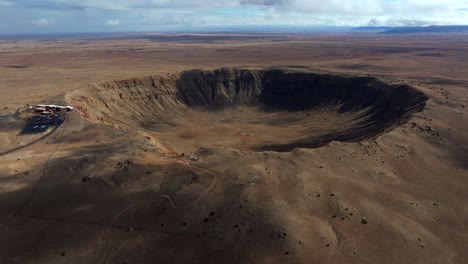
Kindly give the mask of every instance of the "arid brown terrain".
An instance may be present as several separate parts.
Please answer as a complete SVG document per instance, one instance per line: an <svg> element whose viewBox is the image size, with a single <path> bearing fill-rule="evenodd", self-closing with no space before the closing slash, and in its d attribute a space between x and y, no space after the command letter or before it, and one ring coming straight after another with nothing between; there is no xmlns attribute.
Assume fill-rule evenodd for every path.
<svg viewBox="0 0 468 264"><path fill-rule="evenodd" d="M465 263L468 258L468 116L468 35L415 35L343 34L196 34L192 35L156 34L37 40L0 40L0 92L0 263ZM65 114L65 122L55 130L36 135L19 135L27 121L26 106L40 103L71 104L76 110Z"/></svg>

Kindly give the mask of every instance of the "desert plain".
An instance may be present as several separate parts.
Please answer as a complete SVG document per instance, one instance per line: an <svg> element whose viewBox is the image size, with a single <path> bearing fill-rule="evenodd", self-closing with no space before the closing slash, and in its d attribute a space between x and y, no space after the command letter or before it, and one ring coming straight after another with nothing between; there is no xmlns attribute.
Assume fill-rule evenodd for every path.
<svg viewBox="0 0 468 264"><path fill-rule="evenodd" d="M468 253L468 36L461 34L386 35L367 33L301 34L269 33L163 34L137 34L39 39L0 39L0 263L466 263ZM76 109L65 114L64 123L55 130L38 135L20 135L28 120L25 109L40 103L70 105ZM298 88L302 88L300 96L292 95ZM325 104L318 101L321 96L328 98Z"/></svg>

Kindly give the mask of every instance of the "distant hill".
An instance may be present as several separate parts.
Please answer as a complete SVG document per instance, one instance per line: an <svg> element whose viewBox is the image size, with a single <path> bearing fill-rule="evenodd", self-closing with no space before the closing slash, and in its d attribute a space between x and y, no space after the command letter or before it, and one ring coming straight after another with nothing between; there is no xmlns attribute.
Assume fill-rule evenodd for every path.
<svg viewBox="0 0 468 264"><path fill-rule="evenodd" d="M353 30L360 31L386 31L394 29L397 29L397 27L381 26L369 26L365 27L361 27L353 28Z"/></svg>
<svg viewBox="0 0 468 264"><path fill-rule="evenodd" d="M461 33L465 32L468 33L468 26L461 25L445 26L436 26L432 26L422 27L362 27L356 28L353 30L372 31L381 31L378 33L385 34L401 34L424 33Z"/></svg>
<svg viewBox="0 0 468 264"><path fill-rule="evenodd" d="M384 31L383 34L400 34L419 33L458 33L467 32L468 34L468 26L429 26L427 27L410 27L396 28Z"/></svg>

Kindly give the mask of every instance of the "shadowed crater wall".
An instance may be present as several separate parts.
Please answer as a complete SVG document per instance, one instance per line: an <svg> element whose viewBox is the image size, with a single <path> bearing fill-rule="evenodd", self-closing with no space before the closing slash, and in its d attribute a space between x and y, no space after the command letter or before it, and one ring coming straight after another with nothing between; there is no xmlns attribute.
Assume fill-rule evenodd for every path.
<svg viewBox="0 0 468 264"><path fill-rule="evenodd" d="M89 120L113 125L125 129L137 129L145 133L159 149L168 152L191 152L203 146L224 146L248 150L256 150L289 151L298 147L318 147L332 140L343 141L357 141L377 136L407 121L414 113L422 110L428 98L421 92L407 85L401 84L390 84L373 77L361 77L333 74L323 74L275 69L262 70L252 69L220 69L212 71L193 70L165 76L153 76L94 84L68 94L66 99L79 110L81 115Z"/></svg>

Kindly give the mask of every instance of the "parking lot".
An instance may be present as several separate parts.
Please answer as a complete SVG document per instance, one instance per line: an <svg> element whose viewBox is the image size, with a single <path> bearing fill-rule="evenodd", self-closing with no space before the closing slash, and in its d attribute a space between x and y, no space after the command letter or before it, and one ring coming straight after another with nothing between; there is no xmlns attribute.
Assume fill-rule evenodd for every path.
<svg viewBox="0 0 468 264"><path fill-rule="evenodd" d="M57 128L58 127L62 124L64 120L62 115L60 114L51 114L53 115L41 116L36 116L32 117L26 127L22 130L21 135L28 134L34 134L43 133L45 132L51 127Z"/></svg>

